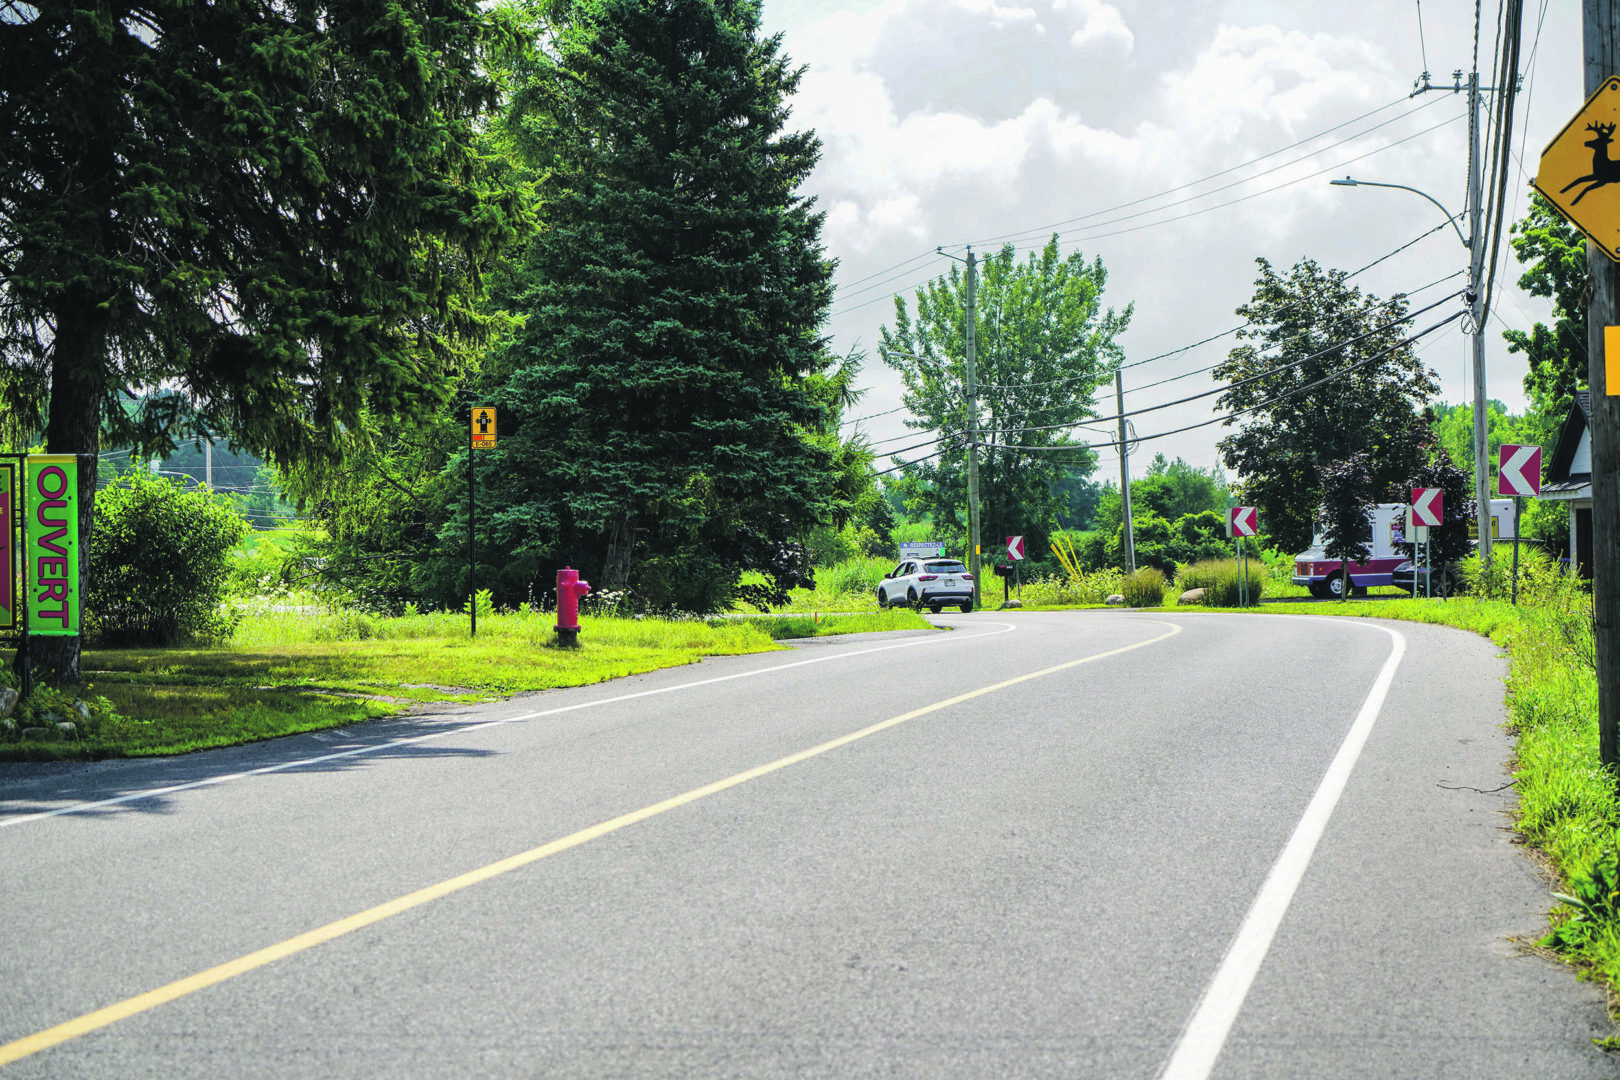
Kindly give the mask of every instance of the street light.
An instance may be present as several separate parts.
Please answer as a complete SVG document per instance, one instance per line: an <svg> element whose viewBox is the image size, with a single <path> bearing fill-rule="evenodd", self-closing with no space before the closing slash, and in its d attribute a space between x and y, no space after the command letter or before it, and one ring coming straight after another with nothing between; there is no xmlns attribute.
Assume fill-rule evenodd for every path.
<svg viewBox="0 0 1620 1080"><path fill-rule="evenodd" d="M1469 240L1465 238L1456 223L1455 217L1440 203L1427 193L1410 186L1380 182L1362 181L1347 176L1342 179L1330 180L1332 186L1366 186L1392 188L1409 191L1419 195L1432 203L1444 214L1456 233L1464 248L1472 248Z"/></svg>
<svg viewBox="0 0 1620 1080"><path fill-rule="evenodd" d="M1489 532L1491 520L1488 483L1486 419L1483 300L1479 286L1483 260L1483 233L1479 221L1475 160L1471 155L1470 200L1471 238L1465 238L1454 217L1438 200L1416 188L1405 185L1357 180L1351 177L1329 181L1334 186L1365 186L1393 188L1412 192L1426 199L1441 210L1470 254L1466 299L1473 324L1472 341L1474 389L1473 432L1476 514L1481 562L1488 567L1490 563L1491 541Z"/></svg>

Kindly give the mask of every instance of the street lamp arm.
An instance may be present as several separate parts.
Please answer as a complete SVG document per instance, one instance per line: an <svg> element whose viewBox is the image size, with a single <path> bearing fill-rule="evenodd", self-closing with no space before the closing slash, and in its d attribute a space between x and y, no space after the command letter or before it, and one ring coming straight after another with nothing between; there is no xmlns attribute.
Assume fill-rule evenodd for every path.
<svg viewBox="0 0 1620 1080"><path fill-rule="evenodd" d="M1405 185L1389 183L1357 180L1347 176L1343 179L1329 181L1334 186L1372 186L1398 189L1413 192L1428 200L1439 209L1453 228L1464 247L1472 249L1472 245L1463 235L1456 223L1455 217L1436 199L1419 189Z"/></svg>

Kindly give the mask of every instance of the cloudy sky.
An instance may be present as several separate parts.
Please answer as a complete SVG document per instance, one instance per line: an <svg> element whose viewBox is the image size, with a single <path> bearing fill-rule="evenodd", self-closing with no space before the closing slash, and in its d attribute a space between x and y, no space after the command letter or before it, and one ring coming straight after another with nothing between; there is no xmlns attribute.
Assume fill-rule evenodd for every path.
<svg viewBox="0 0 1620 1080"><path fill-rule="evenodd" d="M1109 273L1106 303L1136 305L1132 327L1122 339L1129 363L1174 353L1126 372L1127 410L1208 390L1206 375L1145 389L1146 384L1215 364L1233 339L1175 352L1238 324L1232 312L1251 295L1258 256L1283 269L1308 256L1327 266L1355 271L1444 223L1434 206L1410 192L1329 186L1328 179L1346 175L1419 187L1455 213L1464 210L1467 163L1466 95L1437 91L1407 98L1423 70L1449 89L1452 71L1474 64L1474 5L1462 0L808 0L765 0L766 30L784 33L786 53L809 68L794 104L794 123L820 135L824 155L808 186L828 215L823 240L840 263L829 331L839 352L858 344L873 352L897 290L905 295L951 266L933 250L992 252L1009 238L1026 249L1058 231L1065 250L1101 257ZM1539 152L1582 103L1579 4L1532 0L1525 4L1524 67L1508 201L1512 221L1523 216ZM1521 271L1504 240L1487 349L1487 394L1522 410L1524 359L1507 353L1499 331L1546 318L1546 304L1511 287ZM1375 294L1414 293L1414 308L1461 283L1416 290L1467 266L1466 251L1447 228L1428 236L1354 279ZM854 414L881 451L904 446L899 382L873 354L864 375L869 392ZM1473 397L1467 341L1455 324L1425 340L1420 353L1442 378L1442 400L1458 404ZM1202 467L1218 466L1219 426L1141 443L1133 473L1157 450ZM1214 398L1145 415L1135 425L1142 437L1211 418ZM1496 49L1495 5L1487 4L1478 61L1486 84ZM1118 476L1117 456L1104 450L1097 477Z"/></svg>

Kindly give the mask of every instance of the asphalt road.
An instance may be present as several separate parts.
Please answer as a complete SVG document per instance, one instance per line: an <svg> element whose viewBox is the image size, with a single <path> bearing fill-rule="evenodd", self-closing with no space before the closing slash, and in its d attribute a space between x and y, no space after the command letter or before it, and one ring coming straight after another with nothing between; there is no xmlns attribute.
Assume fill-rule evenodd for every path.
<svg viewBox="0 0 1620 1080"><path fill-rule="evenodd" d="M1590 1040L1611 1033L1600 992L1515 943L1544 932L1548 889L1509 832L1501 658L1487 641L1446 628L1339 618L1169 613L979 613L938 619L955 630L814 640L790 652L721 659L617 682L167 761L0 769L0 898L8 927L0 957L0 1063L0 1080L16 1077L1222 1077L1616 1077L1620 1071Z"/></svg>

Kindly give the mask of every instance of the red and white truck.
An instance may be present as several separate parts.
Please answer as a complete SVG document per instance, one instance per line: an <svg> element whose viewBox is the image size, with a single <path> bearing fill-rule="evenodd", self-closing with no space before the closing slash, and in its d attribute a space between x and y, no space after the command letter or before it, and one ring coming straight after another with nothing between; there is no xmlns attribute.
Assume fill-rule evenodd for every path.
<svg viewBox="0 0 1620 1080"><path fill-rule="evenodd" d="M1376 504L1368 513L1370 557L1365 563L1351 563L1348 575L1348 586L1357 593L1364 593L1368 587L1392 584L1391 573L1410 559L1394 546L1404 542L1408 507L1405 503ZM1339 598L1346 586L1346 577L1342 560L1329 560L1325 555L1321 524L1317 522L1311 548L1295 556L1293 584L1306 586L1314 597ZM1514 533L1513 502L1508 499L1495 499L1490 502L1493 540L1512 540Z"/></svg>

